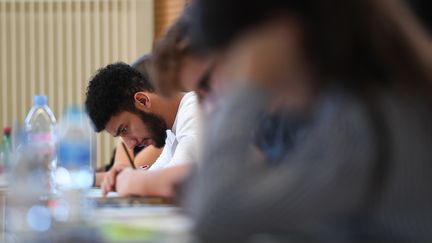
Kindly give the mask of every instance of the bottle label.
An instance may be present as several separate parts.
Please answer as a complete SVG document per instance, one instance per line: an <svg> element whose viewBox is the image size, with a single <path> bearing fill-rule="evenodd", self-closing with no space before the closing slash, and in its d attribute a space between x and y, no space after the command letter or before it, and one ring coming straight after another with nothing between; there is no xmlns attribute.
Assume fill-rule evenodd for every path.
<svg viewBox="0 0 432 243"><path fill-rule="evenodd" d="M50 133L33 133L29 135L29 137L30 141L45 142L52 142L53 140L53 135Z"/></svg>
<svg viewBox="0 0 432 243"><path fill-rule="evenodd" d="M54 156L55 152L54 137L52 133L48 132L40 132L38 133L30 133L28 136L29 140L29 144L35 148L38 155L47 156Z"/></svg>
<svg viewBox="0 0 432 243"><path fill-rule="evenodd" d="M60 142L58 149L58 155L59 164L63 167L67 168L76 167L89 167L91 159L90 149L90 145L87 143L69 142L63 141L65 142Z"/></svg>

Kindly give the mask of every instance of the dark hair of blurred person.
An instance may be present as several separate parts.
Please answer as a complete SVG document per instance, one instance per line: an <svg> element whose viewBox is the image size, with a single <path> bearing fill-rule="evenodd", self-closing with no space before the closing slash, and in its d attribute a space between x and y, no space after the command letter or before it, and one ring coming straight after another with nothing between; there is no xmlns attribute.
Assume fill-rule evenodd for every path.
<svg viewBox="0 0 432 243"><path fill-rule="evenodd" d="M432 66L430 40L426 32L403 2L392 0L313 0L276 0L260 1L196 0L195 39L211 50L223 54L221 63L228 68L224 82L230 83L234 92L227 97L223 108L212 117L204 146L203 162L189 195L190 209L195 220L195 233L202 242L240 242L250 240L266 242L273 240L347 242L367 241L372 242L432 242L432 204L432 182L430 160L432 153L429 147L432 142L432 113L431 98ZM308 113L312 124L303 140L297 143L295 149L282 159L287 161L276 168L264 168L251 153L251 133L257 126L257 116L270 103L279 98L285 99L283 105Z"/></svg>
<svg viewBox="0 0 432 243"><path fill-rule="evenodd" d="M303 48L319 73L321 82L338 82L358 87L364 86L367 79L374 83L380 82L386 85L395 85L399 79L403 86L410 80L409 88L430 79L432 75L429 62L430 58L423 58L424 53L419 53L412 44L425 45L412 39L420 32L426 32L418 26L406 23L405 18L413 18L404 8L392 9L386 12L390 15L398 15L392 17L379 14L382 10L379 5L388 6L387 0L378 2L357 0L353 1L333 0L325 1L321 0L313 1L280 0L266 1L255 0L247 1L198 1L199 9L197 14L200 18L195 29L195 36L203 45L212 50L226 47L235 37L254 30L258 26L272 19L289 15L297 20L301 26L304 44ZM414 6L424 6L423 1L412 1Z"/></svg>
<svg viewBox="0 0 432 243"><path fill-rule="evenodd" d="M167 31L161 39L157 42L153 51L153 58L152 62L153 72L153 79L156 81L158 90L163 94L169 96L174 90L191 90L196 84L200 87L194 90L201 99L208 90L208 80L211 67L211 54L195 43L192 43L191 34L191 25L193 18L193 13L190 8L186 8L184 12Z"/></svg>
<svg viewBox="0 0 432 243"><path fill-rule="evenodd" d="M432 2L428 0L407 0L407 2L410 7L418 18L423 26L428 30L430 37L432 34L432 14L431 16L430 11L432 8Z"/></svg>

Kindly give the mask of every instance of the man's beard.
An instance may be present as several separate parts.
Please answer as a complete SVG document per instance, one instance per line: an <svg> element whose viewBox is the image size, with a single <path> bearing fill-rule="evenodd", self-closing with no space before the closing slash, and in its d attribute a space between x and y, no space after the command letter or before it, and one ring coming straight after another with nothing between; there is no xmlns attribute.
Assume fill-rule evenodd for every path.
<svg viewBox="0 0 432 243"><path fill-rule="evenodd" d="M151 139L153 139L155 143L155 147L160 148L161 148L165 145L166 135L167 125L166 123L161 117L154 114L144 112L140 110L135 111L137 114L150 131L152 135Z"/></svg>

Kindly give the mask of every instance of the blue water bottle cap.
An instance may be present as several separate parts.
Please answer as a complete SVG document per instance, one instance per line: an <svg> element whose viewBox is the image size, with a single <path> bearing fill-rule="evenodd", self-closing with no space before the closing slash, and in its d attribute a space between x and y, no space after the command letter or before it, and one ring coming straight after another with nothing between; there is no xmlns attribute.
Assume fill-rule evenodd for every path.
<svg viewBox="0 0 432 243"><path fill-rule="evenodd" d="M65 113L68 120L73 121L77 121L81 120L82 116L82 113L80 107L73 105L68 107L67 106Z"/></svg>
<svg viewBox="0 0 432 243"><path fill-rule="evenodd" d="M41 95L38 95L34 96L34 104L40 106L48 105L47 104L47 96Z"/></svg>

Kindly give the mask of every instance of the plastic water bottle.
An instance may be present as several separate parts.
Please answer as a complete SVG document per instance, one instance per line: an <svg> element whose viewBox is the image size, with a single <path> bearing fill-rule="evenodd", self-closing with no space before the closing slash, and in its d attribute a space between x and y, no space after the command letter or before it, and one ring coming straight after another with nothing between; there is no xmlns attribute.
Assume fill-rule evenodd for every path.
<svg viewBox="0 0 432 243"><path fill-rule="evenodd" d="M27 144L35 153L34 163L37 161L39 169L41 169L46 191L41 197L48 199L56 194L55 180L56 158L55 150L56 136L56 119L53 113L47 104L47 96L38 95L34 97L34 103L25 119L25 131L27 138Z"/></svg>
<svg viewBox="0 0 432 243"><path fill-rule="evenodd" d="M58 167L56 175L58 185L64 200L60 203L64 206L59 215L54 215L57 219L69 222L79 222L89 213L86 208L85 193L93 184L94 175L92 167L93 149L94 133L86 113L76 106L67 108L59 123L59 139L57 151L58 157Z"/></svg>
<svg viewBox="0 0 432 243"><path fill-rule="evenodd" d="M60 131L59 135L58 154L59 166L66 169L69 173L71 177L70 183L62 184L62 186L66 186L66 188L71 188L87 190L93 185L93 171L92 166L94 133L90 123L90 121L85 112L83 112L78 106L72 106L67 108L60 122L59 127Z"/></svg>

